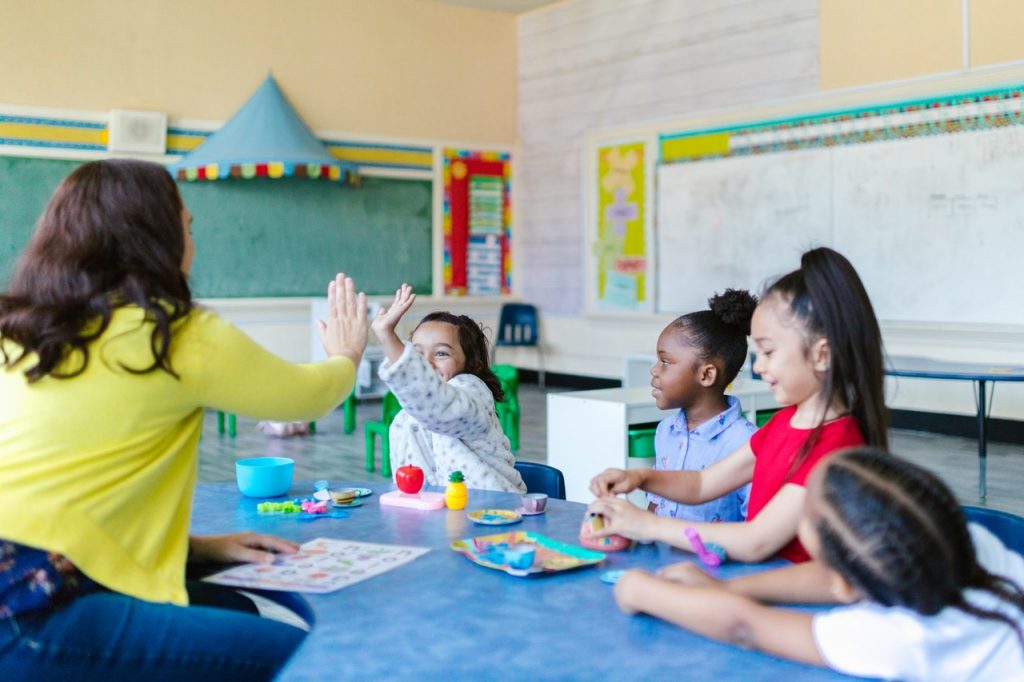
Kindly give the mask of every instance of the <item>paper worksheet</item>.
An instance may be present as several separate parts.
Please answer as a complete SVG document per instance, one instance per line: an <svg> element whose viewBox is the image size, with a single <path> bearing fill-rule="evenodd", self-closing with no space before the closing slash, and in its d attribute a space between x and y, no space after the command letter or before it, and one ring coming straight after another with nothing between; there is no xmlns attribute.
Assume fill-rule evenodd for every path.
<svg viewBox="0 0 1024 682"><path fill-rule="evenodd" d="M230 568L205 578L209 582L240 587L310 593L328 593L383 573L409 562L428 552L429 548L368 543L334 539L318 538L301 545L299 552L292 555L281 554L273 564L246 564Z"/></svg>

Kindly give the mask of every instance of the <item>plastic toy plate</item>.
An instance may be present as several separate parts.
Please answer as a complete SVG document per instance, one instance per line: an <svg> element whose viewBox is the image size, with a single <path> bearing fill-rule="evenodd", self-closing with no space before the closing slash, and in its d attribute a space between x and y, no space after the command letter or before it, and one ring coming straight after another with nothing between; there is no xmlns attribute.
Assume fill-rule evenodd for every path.
<svg viewBox="0 0 1024 682"><path fill-rule="evenodd" d="M469 519L476 523L484 525L506 525L515 523L521 521L521 516L519 512L506 509L482 509L467 513Z"/></svg>
<svg viewBox="0 0 1024 682"><path fill-rule="evenodd" d="M360 498L372 495L373 491L369 488L363 487L357 487L353 488L356 492L357 497Z"/></svg>
<svg viewBox="0 0 1024 682"><path fill-rule="evenodd" d="M464 538L451 543L451 549L464 555L471 561L481 566L502 571L517 577L534 577L562 572L600 563L605 559L605 554L555 540L534 532L515 531L474 538ZM496 547L510 547L515 545L532 545L535 549L535 556L532 566L527 569L515 569L508 565L492 561L491 557L502 552L494 552Z"/></svg>

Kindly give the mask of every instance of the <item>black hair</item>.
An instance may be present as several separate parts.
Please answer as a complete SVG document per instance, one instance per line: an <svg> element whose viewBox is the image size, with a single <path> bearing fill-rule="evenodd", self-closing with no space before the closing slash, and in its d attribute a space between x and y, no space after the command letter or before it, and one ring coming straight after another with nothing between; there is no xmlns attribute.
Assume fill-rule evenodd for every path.
<svg viewBox="0 0 1024 682"><path fill-rule="evenodd" d="M828 341L830 363L822 379L821 394L826 397L819 423L806 440L792 463L791 472L797 469L818 440L830 404L838 404L853 416L867 445L888 450L888 421L884 398L883 347L881 333L870 299L856 270L844 256L826 246L806 251L802 256L800 268L777 279L761 296L761 302L777 297L786 302L792 315L803 328L808 348L813 341L823 337Z"/></svg>
<svg viewBox="0 0 1024 682"><path fill-rule="evenodd" d="M819 535L823 560L871 600L886 606L900 606L928 616L950 606L982 619L1002 621L1014 629L1023 646L1024 637L1019 620L997 610L981 608L965 600L964 591L969 588L985 591L1018 608L1024 615L1024 588L1008 579L990 573L979 564L963 510L948 487L932 473L904 459L865 447L836 452L824 465L818 517L811 519Z"/></svg>
<svg viewBox="0 0 1024 682"><path fill-rule="evenodd" d="M36 361L24 371L29 383L45 377L71 378L85 371L89 361L89 345L106 331L116 308L128 305L140 306L153 326L150 344L154 360L148 368L123 368L137 374L161 369L176 377L169 360L173 322L186 316L194 306L187 280L181 269L185 248L181 199L176 184L163 166L149 162L123 159L89 162L75 169L56 189L12 275L6 292L0 296L0 336L21 346L18 355L9 355L5 346L2 355L4 367L11 368L34 353ZM61 364L73 356L76 361L72 366Z"/></svg>
<svg viewBox="0 0 1024 682"><path fill-rule="evenodd" d="M696 348L699 362L721 362L717 384L724 388L735 379L746 358L751 319L758 300L747 290L726 289L723 293L715 295L708 299L709 309L682 315L672 322L672 326L686 333L690 343Z"/></svg>
<svg viewBox="0 0 1024 682"><path fill-rule="evenodd" d="M487 339L480 325L470 317L463 315L456 315L446 311L437 311L429 313L421 319L416 328L427 322L443 322L455 326L458 331L459 343L465 356L465 365L464 372L478 377L485 383L493 395L495 402L501 402L505 397L499 380L491 369L489 362L489 351Z"/></svg>

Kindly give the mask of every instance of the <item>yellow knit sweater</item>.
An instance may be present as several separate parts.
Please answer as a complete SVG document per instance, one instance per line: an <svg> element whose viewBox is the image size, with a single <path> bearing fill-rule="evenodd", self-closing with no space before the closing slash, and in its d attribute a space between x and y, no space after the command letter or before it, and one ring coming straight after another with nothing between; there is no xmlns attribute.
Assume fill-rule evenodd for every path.
<svg viewBox="0 0 1024 682"><path fill-rule="evenodd" d="M152 327L141 309L131 306L118 309L103 336L92 344L87 370L73 379L45 378L31 385L24 376L25 362L10 370L0 369L0 538L63 554L88 576L111 590L154 602L187 603L184 579L193 488L197 472L197 451L204 406L268 420L313 420L327 413L345 398L354 384L355 367L344 357L306 365L294 365L264 350L235 327L207 311L195 310L176 326L171 347L171 365L181 380L159 370L141 375L129 373L120 366L142 368L151 365L150 338ZM3 348L17 355L21 348L6 340Z"/></svg>

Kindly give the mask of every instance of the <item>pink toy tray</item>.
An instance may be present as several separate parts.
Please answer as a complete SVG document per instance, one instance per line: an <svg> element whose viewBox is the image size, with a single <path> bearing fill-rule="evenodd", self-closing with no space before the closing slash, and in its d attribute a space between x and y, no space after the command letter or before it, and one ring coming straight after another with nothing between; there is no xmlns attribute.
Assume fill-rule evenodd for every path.
<svg viewBox="0 0 1024 682"><path fill-rule="evenodd" d="M511 575L522 577L533 577L562 572L599 563L605 559L605 554L554 540L538 533L523 531L515 531L473 538L465 538L454 541L451 545L451 549L464 555L471 561L481 566L506 572ZM525 545L534 545L536 552L532 566L527 569L515 569L507 564L497 563L491 559L497 554L493 549L497 546Z"/></svg>
<svg viewBox="0 0 1024 682"><path fill-rule="evenodd" d="M417 509L422 510L435 510L445 508L445 498L443 493L429 492L421 492L414 495L410 495L397 490L380 495L380 504L384 506L393 506Z"/></svg>

